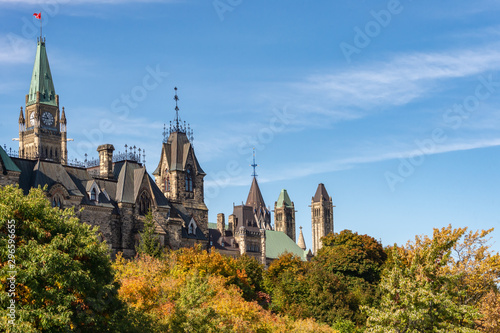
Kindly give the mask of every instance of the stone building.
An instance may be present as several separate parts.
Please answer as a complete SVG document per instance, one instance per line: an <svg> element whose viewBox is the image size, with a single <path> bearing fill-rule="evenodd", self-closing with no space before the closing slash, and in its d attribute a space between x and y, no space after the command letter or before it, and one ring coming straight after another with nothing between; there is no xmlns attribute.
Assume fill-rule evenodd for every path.
<svg viewBox="0 0 500 333"><path fill-rule="evenodd" d="M224 214L218 214L216 227L209 229L209 243L218 251L227 255L236 256L245 254L254 257L264 265L268 265L282 254L286 252L292 253L305 261L310 259L312 255L310 251L306 252L305 243L301 232L302 247L295 243L295 230L291 230L295 225L293 203L284 189L274 207L278 209L278 214L285 212L293 217L293 224L290 219L286 230L273 230L271 223L271 212L266 206L260 189L254 169L254 173L249 193L245 204L233 206L233 212L228 218L227 227L224 220Z"/></svg>
<svg viewBox="0 0 500 333"><path fill-rule="evenodd" d="M329 197L324 184L320 183L315 194L312 198L311 206L312 238L313 242L312 249L314 256L322 246L320 239L330 233L334 233L333 208L334 207L331 196Z"/></svg>
<svg viewBox="0 0 500 333"><path fill-rule="evenodd" d="M29 92L25 100L25 112L21 109L19 120L19 150L17 154L8 154L0 146L0 185L17 184L27 194L31 188L46 186L46 194L53 206L63 208L74 207L81 221L99 227L100 238L107 241L113 257L117 252L123 252L125 257L135 256L135 248L139 241L139 232L143 227L144 217L151 209L156 225L156 231L163 246L174 249L199 243L206 247L208 240L207 209L203 202L203 179L204 173L197 161L193 150L180 127L172 132L162 154L166 159L159 164L168 168L172 181L172 197L166 196L164 187L160 189L150 176L141 161L141 150L137 153L135 147L121 154L114 154L114 145L106 144L98 146L99 161L87 163L75 164L69 163L67 156L66 117L64 107L61 114L59 107L59 97L55 92L44 40L40 38L37 43L35 62ZM186 178L186 187L181 187L181 181ZM183 177L192 171L192 177ZM171 159L175 155L178 159Z"/></svg>
<svg viewBox="0 0 500 333"><path fill-rule="evenodd" d="M294 203L290 199L286 189L282 189L278 199L275 203L274 214L275 227L276 231L280 231L286 234L295 242L296 240L295 214Z"/></svg>
<svg viewBox="0 0 500 333"><path fill-rule="evenodd" d="M64 208L73 207L82 222L99 227L99 237L108 244L112 257L122 251L125 257L134 257L146 214L151 210L162 246L174 249L200 244L207 249L213 248L223 254L235 257L246 254L267 265L284 252L290 252L307 261L312 257L311 250L307 252L302 230L296 243L295 207L286 190L282 190L274 206L274 228L272 224L271 211L266 205L257 180L255 158L253 163L254 173L246 203L235 206L226 223L224 214L217 214L217 223L208 223L208 209L204 201L204 172L196 156L192 143L192 130L179 118L178 95L175 87L175 117L168 130L165 127L162 149L157 168L153 173L154 179L147 172L140 149L125 146L125 153L116 153L113 144L103 144L97 147L99 159L80 163L69 161L67 149L67 122L71 120L71 113L60 107L59 97L56 93L47 55L45 39L39 38L29 90L19 116L19 152L6 151L0 145L0 185L18 184L26 195L31 188L45 187L47 197L54 207ZM313 249L315 253L320 246L319 238L333 231L333 204L324 187L321 183L312 203Z"/></svg>

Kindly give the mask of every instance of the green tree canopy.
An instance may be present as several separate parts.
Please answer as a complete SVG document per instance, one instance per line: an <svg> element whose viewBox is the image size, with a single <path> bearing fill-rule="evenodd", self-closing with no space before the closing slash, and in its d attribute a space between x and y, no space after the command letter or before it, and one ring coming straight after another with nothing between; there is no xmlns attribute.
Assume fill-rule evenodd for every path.
<svg viewBox="0 0 500 333"><path fill-rule="evenodd" d="M162 253L162 248L158 236L155 231L156 231L156 227L153 216L151 210L149 210L144 219L144 226L142 232L140 232L140 240L139 244L136 249L137 254L142 255L148 255L154 257L160 257Z"/></svg>
<svg viewBox="0 0 500 333"><path fill-rule="evenodd" d="M2 285L6 285L7 279L12 276L11 271L15 271L15 294L13 298L6 293L0 293L0 305L5 310L13 299L15 300L15 326L10 325L4 312L0 318L0 327L2 331L13 332L65 332L69 331L88 332L121 332L134 331L135 325L131 316L126 315L127 308L117 299L117 289L106 244L99 241L96 235L97 230L79 221L75 216L72 209L63 210L52 208L42 189L32 189L26 197L18 187L9 186L0 188L0 277ZM9 222L15 224L14 241L9 243ZM131 320L126 323L119 321L119 316ZM8 262L10 253L15 262ZM9 249L7 245L16 245Z"/></svg>

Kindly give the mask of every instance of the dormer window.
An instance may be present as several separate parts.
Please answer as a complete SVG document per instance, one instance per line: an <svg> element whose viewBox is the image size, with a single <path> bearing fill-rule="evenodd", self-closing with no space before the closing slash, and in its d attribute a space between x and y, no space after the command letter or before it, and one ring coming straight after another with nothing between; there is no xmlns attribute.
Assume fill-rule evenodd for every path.
<svg viewBox="0 0 500 333"><path fill-rule="evenodd" d="M90 200L92 201L96 201L97 196L97 192L95 188L92 188L91 192L90 193Z"/></svg>
<svg viewBox="0 0 500 333"><path fill-rule="evenodd" d="M188 226L188 234L195 235L196 233L197 226L195 221L192 217L191 220Z"/></svg>

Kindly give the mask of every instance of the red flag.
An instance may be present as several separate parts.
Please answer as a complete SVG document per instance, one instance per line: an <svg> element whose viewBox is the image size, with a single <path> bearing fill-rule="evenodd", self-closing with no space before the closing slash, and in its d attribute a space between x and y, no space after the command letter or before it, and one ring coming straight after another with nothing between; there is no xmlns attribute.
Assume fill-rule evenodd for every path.
<svg viewBox="0 0 500 333"><path fill-rule="evenodd" d="M34 16L38 19L41 19L41 12L39 13L34 13L33 16Z"/></svg>

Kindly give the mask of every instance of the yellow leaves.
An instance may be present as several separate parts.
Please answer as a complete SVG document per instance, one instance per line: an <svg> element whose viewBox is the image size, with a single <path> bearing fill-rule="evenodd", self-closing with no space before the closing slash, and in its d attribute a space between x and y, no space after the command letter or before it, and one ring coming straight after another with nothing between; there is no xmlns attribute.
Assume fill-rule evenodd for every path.
<svg viewBox="0 0 500 333"><path fill-rule="evenodd" d="M305 328L286 317L279 317L264 309L256 302L248 302L243 298L241 289L230 281L236 280L243 284L248 283L249 276L245 270L236 268L236 259L223 256L216 252L209 253L198 249L184 249L167 254L163 259L144 257L129 261L118 256L113 266L116 271L117 280L120 284L119 297L137 310L147 314L158 326L158 331L173 331L181 329L193 331L209 328L208 331L244 332L335 332L327 326L318 324L313 321L303 321L309 326ZM207 325L200 328L195 325Z"/></svg>
<svg viewBox="0 0 500 333"><path fill-rule="evenodd" d="M481 331L487 333L496 333L500 332L500 292L490 291L481 301L479 308L482 317L477 323Z"/></svg>

